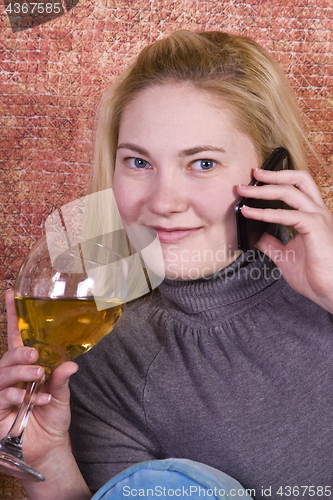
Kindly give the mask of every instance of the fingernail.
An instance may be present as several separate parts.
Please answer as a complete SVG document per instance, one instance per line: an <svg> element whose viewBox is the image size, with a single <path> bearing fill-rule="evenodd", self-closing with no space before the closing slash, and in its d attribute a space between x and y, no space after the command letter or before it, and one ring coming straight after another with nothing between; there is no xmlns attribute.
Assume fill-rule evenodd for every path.
<svg viewBox="0 0 333 500"><path fill-rule="evenodd" d="M44 371L45 370L41 367L32 367L32 368L31 372L33 376L38 377L40 377Z"/></svg>
<svg viewBox="0 0 333 500"><path fill-rule="evenodd" d="M248 185L240 184L239 183L238 187L243 188L248 188L249 186Z"/></svg>
<svg viewBox="0 0 333 500"><path fill-rule="evenodd" d="M46 394L47 393L43 394L39 394L41 395L39 397L42 403L48 403L51 399L52 398L51 394Z"/></svg>
<svg viewBox="0 0 333 500"><path fill-rule="evenodd" d="M36 355L36 352L39 352L34 348L30 348L26 351L25 355L26 359L31 360L35 359Z"/></svg>

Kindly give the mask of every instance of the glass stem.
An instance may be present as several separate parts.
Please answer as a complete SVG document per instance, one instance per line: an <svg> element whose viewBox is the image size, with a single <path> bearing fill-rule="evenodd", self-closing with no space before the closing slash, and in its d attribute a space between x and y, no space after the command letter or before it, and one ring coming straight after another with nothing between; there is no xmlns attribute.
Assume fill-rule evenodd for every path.
<svg viewBox="0 0 333 500"><path fill-rule="evenodd" d="M45 376L43 379L28 383L24 399L13 424L7 435L1 440L0 449L24 461L22 449L23 437L29 417L40 389L45 379Z"/></svg>

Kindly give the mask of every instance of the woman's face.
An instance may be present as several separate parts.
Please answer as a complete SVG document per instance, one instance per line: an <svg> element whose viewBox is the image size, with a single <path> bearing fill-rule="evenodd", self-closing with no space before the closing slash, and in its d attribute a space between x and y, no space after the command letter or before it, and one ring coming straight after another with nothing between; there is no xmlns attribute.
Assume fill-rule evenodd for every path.
<svg viewBox="0 0 333 500"><path fill-rule="evenodd" d="M151 87L142 91L125 109L121 119L113 189L120 213L125 225L142 225L157 229L163 252L166 277L179 280L199 278L211 274L228 265L237 255L237 240L234 207L239 197L236 190L237 184L249 184L253 169L258 167L258 158L252 141L237 129L232 112L222 104L214 102L209 93L195 89L194 85L174 82Z"/></svg>

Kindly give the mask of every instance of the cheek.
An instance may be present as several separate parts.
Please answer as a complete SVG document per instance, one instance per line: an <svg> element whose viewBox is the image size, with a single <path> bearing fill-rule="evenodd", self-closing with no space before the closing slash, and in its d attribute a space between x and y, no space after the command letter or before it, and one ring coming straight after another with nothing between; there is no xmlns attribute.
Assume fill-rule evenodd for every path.
<svg viewBox="0 0 333 500"><path fill-rule="evenodd" d="M120 215L122 219L126 224L135 223L139 217L140 211L140 201L138 198L138 191L131 187L130 183L121 177L115 175L113 185L113 191L115 199Z"/></svg>
<svg viewBox="0 0 333 500"><path fill-rule="evenodd" d="M201 212L204 218L214 223L223 223L231 217L234 217L234 208L236 204L239 197L236 191L234 193L233 187L230 186L229 189L211 190L205 193L204 197L202 197L204 203L201 203Z"/></svg>
<svg viewBox="0 0 333 500"><path fill-rule="evenodd" d="M125 183L122 180L115 172L113 184L113 191L116 203L121 216L124 221L127 221L127 213L129 206L128 200L129 198Z"/></svg>

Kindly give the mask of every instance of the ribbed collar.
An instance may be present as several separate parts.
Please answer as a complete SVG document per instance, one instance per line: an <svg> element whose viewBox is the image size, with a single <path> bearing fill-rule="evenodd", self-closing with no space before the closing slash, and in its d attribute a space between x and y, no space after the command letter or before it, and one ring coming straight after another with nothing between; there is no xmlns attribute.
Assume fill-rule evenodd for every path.
<svg viewBox="0 0 333 500"><path fill-rule="evenodd" d="M244 304L244 300L252 297L262 291L281 278L281 273L274 263L265 255L258 250L253 250L243 253L227 267L214 274L198 280L180 281L165 279L159 288L164 303L170 311L190 320L211 320L218 315L229 310L235 311Z"/></svg>

